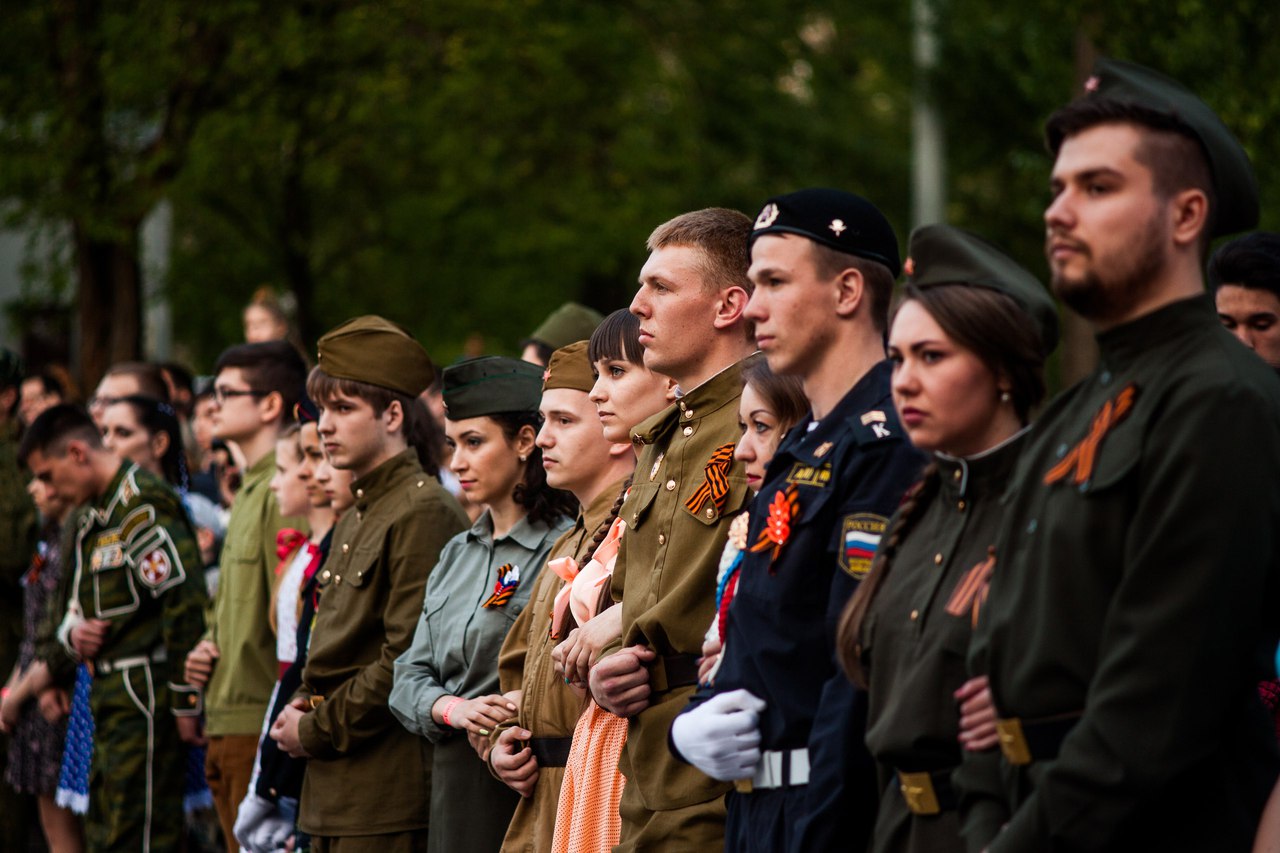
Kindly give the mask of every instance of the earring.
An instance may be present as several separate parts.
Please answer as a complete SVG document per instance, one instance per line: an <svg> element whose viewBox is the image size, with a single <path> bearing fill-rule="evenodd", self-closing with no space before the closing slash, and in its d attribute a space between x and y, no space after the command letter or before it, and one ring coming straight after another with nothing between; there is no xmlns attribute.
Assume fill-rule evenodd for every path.
<svg viewBox="0 0 1280 853"><path fill-rule="evenodd" d="M999 398L1001 402L1006 403L1010 402L1011 398L1010 392L1006 391L1002 391Z"/></svg>
<svg viewBox="0 0 1280 853"><path fill-rule="evenodd" d="M521 463L523 463L527 462L528 457L524 454L520 454L518 458Z"/></svg>

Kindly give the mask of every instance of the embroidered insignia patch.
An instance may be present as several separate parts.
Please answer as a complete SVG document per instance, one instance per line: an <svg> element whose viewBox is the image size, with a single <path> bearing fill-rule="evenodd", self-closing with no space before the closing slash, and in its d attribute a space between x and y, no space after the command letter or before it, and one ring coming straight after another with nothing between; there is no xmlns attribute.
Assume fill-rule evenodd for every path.
<svg viewBox="0 0 1280 853"><path fill-rule="evenodd" d="M801 462L796 462L786 477L786 482L790 484L809 486L819 488L825 488L830 481L832 474L830 464L825 464L819 467L811 466Z"/></svg>
<svg viewBox="0 0 1280 853"><path fill-rule="evenodd" d="M96 571L118 567L124 564L124 551L122 545L117 543L113 543L99 546L93 550L91 557L91 570Z"/></svg>
<svg viewBox="0 0 1280 853"><path fill-rule="evenodd" d="M496 569L496 579L492 593L481 605L485 608L494 608L506 606L520 584L520 572L519 567L507 562Z"/></svg>
<svg viewBox="0 0 1280 853"><path fill-rule="evenodd" d="M815 458L823 458L834 446L833 442L827 441L829 442L823 442L819 447L815 449L814 454Z"/></svg>
<svg viewBox="0 0 1280 853"><path fill-rule="evenodd" d="M860 416L860 420L863 426L875 423L883 423L887 421L887 417L883 411L879 410L873 410L867 412Z"/></svg>
<svg viewBox="0 0 1280 853"><path fill-rule="evenodd" d="M776 204L770 203L763 208L754 223L754 229L766 228L773 224L779 214L779 209Z"/></svg>
<svg viewBox="0 0 1280 853"><path fill-rule="evenodd" d="M859 579L864 578L869 570L887 525L887 521L885 517L869 513L859 513L844 517L842 524L840 565L850 575Z"/></svg>
<svg viewBox="0 0 1280 853"><path fill-rule="evenodd" d="M1088 483L1091 479L1099 450L1106 435L1130 414L1138 391L1136 384L1130 382L1113 398L1106 401L1094 417L1088 434L1067 452L1065 456L1044 475L1043 481L1045 485L1051 485L1064 481L1080 486Z"/></svg>
<svg viewBox="0 0 1280 853"><path fill-rule="evenodd" d="M695 515L700 514L709 503L714 505L714 512L708 511L706 516L710 519L723 512L729 489L728 474L732 461L735 443L728 443L716 449L704 467L705 480L685 503L686 508Z"/></svg>
<svg viewBox="0 0 1280 853"><path fill-rule="evenodd" d="M150 587L155 588L163 584L169 577L172 571L172 562L164 549L156 548L145 554L138 563L138 573L143 582Z"/></svg>

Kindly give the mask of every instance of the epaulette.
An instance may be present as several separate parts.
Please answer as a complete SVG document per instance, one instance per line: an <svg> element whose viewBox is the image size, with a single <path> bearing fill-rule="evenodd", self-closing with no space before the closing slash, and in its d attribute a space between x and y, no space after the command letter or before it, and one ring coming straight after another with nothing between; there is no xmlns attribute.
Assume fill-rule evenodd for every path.
<svg viewBox="0 0 1280 853"><path fill-rule="evenodd" d="M890 407L886 409L873 409L848 419L856 441L861 446L873 444L889 440L898 440L906 436L898 420L896 414Z"/></svg>

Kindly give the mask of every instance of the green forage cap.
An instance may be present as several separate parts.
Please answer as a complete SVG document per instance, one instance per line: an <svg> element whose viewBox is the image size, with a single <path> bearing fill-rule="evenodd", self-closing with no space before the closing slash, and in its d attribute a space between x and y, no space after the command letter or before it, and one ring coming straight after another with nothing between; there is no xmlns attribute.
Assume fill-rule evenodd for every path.
<svg viewBox="0 0 1280 853"><path fill-rule="evenodd" d="M933 224L917 228L909 238L908 257L903 267L909 283L920 289L948 285L983 287L1003 293L1012 298L1037 326L1046 355L1053 351L1058 339L1058 314L1054 301L1038 279L991 243L971 232L943 224Z"/></svg>
<svg viewBox="0 0 1280 853"><path fill-rule="evenodd" d="M540 403L544 368L540 366L512 358L489 356L471 359L446 367L442 374L442 394L447 418L454 421L498 413L518 411L537 411Z"/></svg>
<svg viewBox="0 0 1280 853"><path fill-rule="evenodd" d="M579 340L589 339L592 333L604 318L600 313L590 308L574 302L568 302L553 311L531 335L531 339L545 344L553 349L557 349Z"/></svg>
<svg viewBox="0 0 1280 853"><path fill-rule="evenodd" d="M331 377L360 381L416 397L434 382L435 369L425 350L404 327L375 315L366 315L346 321L325 334L318 341L318 367Z"/></svg>
<svg viewBox="0 0 1280 853"><path fill-rule="evenodd" d="M1157 72L1133 63L1110 59L1099 59L1085 85L1084 100L1110 102L1145 108L1180 125L1199 141L1207 157L1212 175L1217 202L1213 215L1211 236L1215 237L1256 228L1259 220L1259 186L1248 156L1237 139L1210 107L1175 80ZM1057 151L1063 139L1050 128L1047 140L1052 151Z"/></svg>
<svg viewBox="0 0 1280 853"><path fill-rule="evenodd" d="M584 340L562 347L553 353L543 374L543 391L559 388L565 388L590 393L595 383L595 375L587 355L588 342Z"/></svg>

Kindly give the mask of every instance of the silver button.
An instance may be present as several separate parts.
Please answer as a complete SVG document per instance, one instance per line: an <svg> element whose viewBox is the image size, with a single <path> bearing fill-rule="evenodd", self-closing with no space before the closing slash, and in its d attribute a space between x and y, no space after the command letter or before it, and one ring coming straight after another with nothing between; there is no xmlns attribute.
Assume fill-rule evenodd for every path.
<svg viewBox="0 0 1280 853"><path fill-rule="evenodd" d="M363 489L357 489L356 492L356 497L358 498L362 498L364 497L364 493Z"/></svg>
<svg viewBox="0 0 1280 853"><path fill-rule="evenodd" d="M683 435L687 437L688 436L692 435L694 429L690 426L686 426L683 430Z"/></svg>
<svg viewBox="0 0 1280 853"><path fill-rule="evenodd" d="M684 416L687 420L694 416L694 411L691 409L684 411Z"/></svg>
<svg viewBox="0 0 1280 853"><path fill-rule="evenodd" d="M343 543L342 547L342 551L344 554L349 552L349 544L347 543Z"/></svg>
<svg viewBox="0 0 1280 853"><path fill-rule="evenodd" d="M666 540L665 534L660 533L658 537L658 541L660 545L664 545Z"/></svg>
<svg viewBox="0 0 1280 853"><path fill-rule="evenodd" d="M669 491L676 489L676 481L673 479L669 479L666 484L666 489Z"/></svg>

